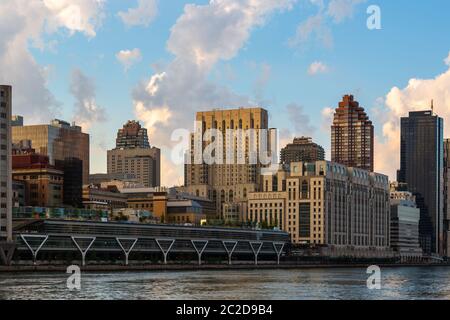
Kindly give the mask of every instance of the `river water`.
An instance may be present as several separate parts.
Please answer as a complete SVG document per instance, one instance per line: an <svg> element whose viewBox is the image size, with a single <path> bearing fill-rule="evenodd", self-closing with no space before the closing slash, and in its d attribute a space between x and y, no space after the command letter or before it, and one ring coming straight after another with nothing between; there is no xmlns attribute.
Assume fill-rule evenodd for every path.
<svg viewBox="0 0 450 320"><path fill-rule="evenodd" d="M368 274L365 269L352 268L280 270L229 270L223 271L155 272L81 273L81 291L70 291L67 287L68 274L60 273L38 273L0 274L0 299L124 299L128 300L143 299L261 299L293 300L297 299L450 299L450 267L412 267L408 268L381 268L381 290L368 290L367 285Z"/></svg>

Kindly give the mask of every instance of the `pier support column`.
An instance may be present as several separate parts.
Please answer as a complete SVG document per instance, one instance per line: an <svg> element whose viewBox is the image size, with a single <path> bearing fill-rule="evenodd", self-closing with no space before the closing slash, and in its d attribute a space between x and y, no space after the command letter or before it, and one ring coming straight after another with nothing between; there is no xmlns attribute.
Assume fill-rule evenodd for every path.
<svg viewBox="0 0 450 320"><path fill-rule="evenodd" d="M8 266L11 265L13 256L16 248L16 244L13 242L0 242L0 265L4 265Z"/></svg>
<svg viewBox="0 0 450 320"><path fill-rule="evenodd" d="M129 255L133 249L136 244L138 240L137 238L116 238L116 240L123 251L125 255L125 265L128 266L129 262Z"/></svg>
<svg viewBox="0 0 450 320"><path fill-rule="evenodd" d="M201 258L203 253L207 246L209 242L208 240L191 240L192 244L198 255L198 264L201 265ZM199 247L196 246L199 245Z"/></svg>
<svg viewBox="0 0 450 320"><path fill-rule="evenodd" d="M258 265L258 256L262 247L263 243L264 242L250 242L250 245L255 257L255 265Z"/></svg>
<svg viewBox="0 0 450 320"><path fill-rule="evenodd" d="M37 257L37 255L43 246L46 242L48 240L49 236L39 235L23 235L21 234L20 236L23 241L29 249L31 252L33 256L33 265L36 265ZM35 240L41 240L37 243L29 243L28 241Z"/></svg>
<svg viewBox="0 0 450 320"><path fill-rule="evenodd" d="M87 252L88 252L95 241L96 239L96 237L71 237L76 246L79 250L82 255L82 266L85 266L85 259ZM86 240L89 242L85 242L82 244L88 244L84 249L81 247L77 240Z"/></svg>
<svg viewBox="0 0 450 320"><path fill-rule="evenodd" d="M278 242L274 242L273 245L275 251L277 255L277 265L281 264L280 263L280 257L283 251L285 244L286 243Z"/></svg>
<svg viewBox="0 0 450 320"><path fill-rule="evenodd" d="M224 247L228 255L228 264L231 265L232 265L232 255L234 252L238 242L236 241L222 241Z"/></svg>
<svg viewBox="0 0 450 320"><path fill-rule="evenodd" d="M172 248L175 242L175 239L155 239L156 242L163 254L164 259L164 263L166 266L167 262L167 256L170 251ZM164 244L169 244L164 250L163 246Z"/></svg>

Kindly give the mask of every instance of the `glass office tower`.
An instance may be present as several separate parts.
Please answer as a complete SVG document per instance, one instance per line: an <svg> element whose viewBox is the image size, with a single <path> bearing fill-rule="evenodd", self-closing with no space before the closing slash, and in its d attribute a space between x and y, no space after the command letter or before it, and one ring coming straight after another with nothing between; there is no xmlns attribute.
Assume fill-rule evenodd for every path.
<svg viewBox="0 0 450 320"><path fill-rule="evenodd" d="M417 204L421 211L419 227L420 240L421 246L425 253L443 253L443 217L444 213L443 208L444 203L443 198L444 195L443 190L444 186L443 181L443 162L444 158L443 149L443 119L436 115L431 111L410 112L408 117L401 118L401 158L400 169L398 173L398 181L407 183L409 191L416 195Z"/></svg>

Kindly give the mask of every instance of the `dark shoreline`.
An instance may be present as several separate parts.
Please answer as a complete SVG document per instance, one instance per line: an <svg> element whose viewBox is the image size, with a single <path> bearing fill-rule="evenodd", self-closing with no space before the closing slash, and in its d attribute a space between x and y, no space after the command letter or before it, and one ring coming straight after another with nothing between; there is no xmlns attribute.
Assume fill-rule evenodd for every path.
<svg viewBox="0 0 450 320"><path fill-rule="evenodd" d="M128 272L185 271L203 271L210 270L214 271L233 270L270 270L303 269L328 269L337 268L341 269L348 268L366 268L372 264L363 263L361 264L300 264L260 265L256 266L251 264L223 265L184 265L171 264L167 265L133 265L129 266L113 265L94 265L81 267L81 270L87 272ZM37 265L39 266L0 266L0 273L25 273L34 272L38 273L51 272L66 272L68 266ZM399 268L422 267L450 267L450 264L375 264L381 268Z"/></svg>

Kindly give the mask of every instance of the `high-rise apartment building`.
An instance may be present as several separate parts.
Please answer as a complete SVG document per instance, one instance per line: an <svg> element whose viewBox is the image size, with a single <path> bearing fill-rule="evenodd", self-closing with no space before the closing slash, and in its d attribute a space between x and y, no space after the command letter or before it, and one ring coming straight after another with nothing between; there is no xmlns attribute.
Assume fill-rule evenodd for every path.
<svg viewBox="0 0 450 320"><path fill-rule="evenodd" d="M1 85L0 88L0 242L3 240L10 242L12 241L12 182L11 157L12 153L11 128L12 93L12 86Z"/></svg>
<svg viewBox="0 0 450 320"><path fill-rule="evenodd" d="M116 149L123 149L142 148L146 149L150 148L149 140L148 138L147 129L142 127L138 121L128 121L123 127L123 128L118 130L116 141Z"/></svg>
<svg viewBox="0 0 450 320"><path fill-rule="evenodd" d="M349 167L354 167L369 171L374 171L374 127L368 116L364 110L354 98L352 95L345 95L335 111L333 123L331 129L331 161L343 164Z"/></svg>
<svg viewBox="0 0 450 320"><path fill-rule="evenodd" d="M436 115L431 111L410 112L408 117L401 118L401 156L400 169L398 173L398 181L407 184L408 190L415 195L417 204L421 211L419 229L421 246L425 253L443 253L443 232L444 200L444 183L443 179L444 169L443 119Z"/></svg>
<svg viewBox="0 0 450 320"><path fill-rule="evenodd" d="M444 246L443 244L444 250L444 255L449 258L450 254L450 139L445 139L444 142L444 202Z"/></svg>
<svg viewBox="0 0 450 320"><path fill-rule="evenodd" d="M136 180L146 187L153 187L160 186L160 149L150 146L149 140L147 134L147 130L141 127L138 121L128 121L118 132L116 142L116 148L107 152L107 168L108 174L133 174L136 178Z"/></svg>
<svg viewBox="0 0 450 320"><path fill-rule="evenodd" d="M261 162L259 156L259 145L258 140L267 142L267 151L269 142L268 114L266 110L261 108L241 108L226 110L216 110L196 113L197 133L191 135L191 147L185 167L185 187L186 191L197 196L207 197L216 203L218 215L222 218L223 204L239 204L241 213L245 212L247 194L259 190L261 169L265 167ZM197 146L200 150L195 150L196 146L195 139L196 134L200 134L200 138L209 129L219 130L223 138L222 144L224 152L215 155L219 160L212 164L207 164L205 159L201 158L200 163L196 163L195 154L198 153L202 154L209 145L204 142ZM233 136L231 129L243 135L254 133L254 140L247 136L239 139L238 134ZM244 155L244 161L238 161L239 151ZM254 161L249 160L253 149ZM230 135L230 139L225 138Z"/></svg>
<svg viewBox="0 0 450 320"><path fill-rule="evenodd" d="M257 223L262 226L277 227L290 233L292 242L298 244L317 246L326 246L340 251L343 256L347 250L366 251L374 250L382 252L389 249L390 206L389 199L389 182L387 176L356 168L350 168L340 164L326 161L290 163L289 168L281 167L277 173L263 176L262 192L249 193L247 221Z"/></svg>
<svg viewBox="0 0 450 320"><path fill-rule="evenodd" d="M325 160L325 152L323 147L313 142L311 137L301 137L299 138L294 138L293 143L288 144L281 150L280 155L280 162L283 164L289 164L292 162L313 162L323 160Z"/></svg>
<svg viewBox="0 0 450 320"><path fill-rule="evenodd" d="M57 160L62 161L72 158L81 159L83 168L82 174L83 178L83 183L87 184L89 180L90 155L89 140L89 134L83 133L81 127L69 123L64 121L55 119L50 124L40 125L12 126L12 135L13 143L17 144L25 140L30 140L33 148L39 154L48 156L51 165L55 165Z"/></svg>

